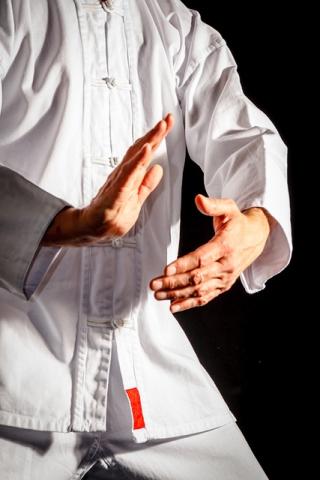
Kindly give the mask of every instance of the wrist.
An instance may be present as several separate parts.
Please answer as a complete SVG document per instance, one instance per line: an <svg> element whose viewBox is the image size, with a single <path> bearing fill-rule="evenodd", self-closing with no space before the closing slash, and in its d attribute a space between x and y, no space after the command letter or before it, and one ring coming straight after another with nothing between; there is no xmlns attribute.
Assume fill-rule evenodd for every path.
<svg viewBox="0 0 320 480"><path fill-rule="evenodd" d="M250 222L254 229L260 232L261 237L263 242L267 240L272 228L274 221L273 217L269 215L267 211L263 208L259 207L252 207L247 209L242 212Z"/></svg>
<svg viewBox="0 0 320 480"><path fill-rule="evenodd" d="M46 231L41 243L44 246L64 246L77 245L83 235L84 225L80 222L81 210L73 207L66 207L56 215Z"/></svg>
<svg viewBox="0 0 320 480"><path fill-rule="evenodd" d="M244 212L241 212L247 215L245 216L255 217L259 217L262 219L266 219L269 225L270 232L276 224L277 223L273 216L264 208L262 207L252 207L242 211Z"/></svg>

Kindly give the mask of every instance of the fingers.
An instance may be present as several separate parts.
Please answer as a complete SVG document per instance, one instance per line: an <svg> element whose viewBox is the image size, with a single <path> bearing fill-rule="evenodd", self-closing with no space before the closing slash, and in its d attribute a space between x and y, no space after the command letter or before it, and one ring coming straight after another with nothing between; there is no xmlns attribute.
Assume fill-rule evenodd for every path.
<svg viewBox="0 0 320 480"><path fill-rule="evenodd" d="M157 123L155 127L140 139L137 143L137 145L138 149L140 145L145 143L149 143L153 151L154 150L159 146L159 145L165 136L167 131L167 125L165 121L166 120L161 120L161 121Z"/></svg>
<svg viewBox="0 0 320 480"><path fill-rule="evenodd" d="M171 300L171 304L170 308L172 312L176 312L199 306L204 305L222 293L230 289L238 276L238 272L233 261L230 252L231 247L226 246L222 237L218 235L211 241L189 254L179 258L166 267L164 275L154 279L150 283L150 287L154 292L156 300Z"/></svg>
<svg viewBox="0 0 320 480"><path fill-rule="evenodd" d="M224 288L224 282L220 279L214 278L207 281L208 282L203 282L195 286L190 286L183 288L179 288L171 290L163 291L157 291L155 294L155 298L158 300L169 300L184 299L192 297L202 298L208 296L214 290L218 288L221 290Z"/></svg>
<svg viewBox="0 0 320 480"><path fill-rule="evenodd" d="M228 270L222 262L217 262L205 268L197 269L192 272L176 275L169 277L161 277L154 279L149 286L155 291L155 298L158 300L171 300L170 308L173 313L191 308L205 305L210 301L222 293L228 291L236 280L236 276L230 274Z"/></svg>
<svg viewBox="0 0 320 480"><path fill-rule="evenodd" d="M167 114L167 116L162 120L158 122L155 126L142 137L137 140L131 148L136 151L140 149L144 143L148 143L151 145L151 149L154 150L158 147L161 142L168 134L172 128L174 123L173 114Z"/></svg>
<svg viewBox="0 0 320 480"><path fill-rule="evenodd" d="M164 120L160 121L157 128L157 125L153 132L151 132L147 134L147 140L151 145L152 150L154 150L158 147L162 140L166 137L173 127L174 123L174 119L172 114L167 114Z"/></svg>
<svg viewBox="0 0 320 480"><path fill-rule="evenodd" d="M166 135L167 135L172 128L174 122L172 114L168 114L165 119L160 121L156 126L143 137L136 141L128 150L123 160L116 170L113 172L112 181L116 182L123 178L131 185L133 181L136 187L140 185L145 175L146 170L150 164L152 159L152 154ZM128 176L132 176L132 178L127 178ZM148 178L149 183L150 178Z"/></svg>
<svg viewBox="0 0 320 480"><path fill-rule="evenodd" d="M167 128L165 134L166 137L172 129L174 125L174 118L172 114L170 113L166 115L165 119L166 125L167 123Z"/></svg>
<svg viewBox="0 0 320 480"><path fill-rule="evenodd" d="M108 178L104 186L104 190L108 190L112 185L114 190L115 189L117 193L133 191L141 183L151 159L151 146L148 144L144 144L140 150L133 156L120 164L112 173Z"/></svg>
<svg viewBox="0 0 320 480"><path fill-rule="evenodd" d="M195 197L195 202L197 207L200 212L206 215L211 216L226 216L230 218L235 215L241 213L233 199L208 198L200 194Z"/></svg>
<svg viewBox="0 0 320 480"><path fill-rule="evenodd" d="M150 283L150 288L156 292L178 289L191 286L195 286L207 281L213 278L223 278L224 272L223 265L219 262L215 262L206 267L193 269L189 272L175 275L171 276L162 276L152 280ZM156 298L159 298L156 294Z"/></svg>
<svg viewBox="0 0 320 480"><path fill-rule="evenodd" d="M204 306L212 300L220 295L224 291L218 288L216 288L211 291L209 295L184 299L178 299L172 302L170 306L170 312L175 313L180 312L191 308L200 307Z"/></svg>
<svg viewBox="0 0 320 480"><path fill-rule="evenodd" d="M177 259L165 268L165 275L168 276L175 275L180 273L189 272L194 269L204 267L218 260L224 256L228 253L228 247L223 243L223 239L217 235L213 240L202 246L190 253Z"/></svg>
<svg viewBox="0 0 320 480"><path fill-rule="evenodd" d="M161 121L157 124L159 129L160 127L160 132L155 129L155 131L147 134L147 139L150 144L151 144L152 150L154 150L158 147L162 140L166 137L173 127L174 123L174 118L172 114L167 114L167 116ZM163 129L163 125L165 125L164 131Z"/></svg>
<svg viewBox="0 0 320 480"><path fill-rule="evenodd" d="M143 179L138 192L138 198L141 206L153 190L157 187L160 182L163 175L163 170L161 166L157 164L155 164L148 170Z"/></svg>
<svg viewBox="0 0 320 480"><path fill-rule="evenodd" d="M151 289L155 291L155 298L158 300L171 300L170 308L172 313L185 310L191 308L205 305L210 301L222 293L226 291L231 287L230 276L225 269L225 265L220 262L215 262L206 267L196 269L190 272L169 276L159 277L151 281L150 285Z"/></svg>

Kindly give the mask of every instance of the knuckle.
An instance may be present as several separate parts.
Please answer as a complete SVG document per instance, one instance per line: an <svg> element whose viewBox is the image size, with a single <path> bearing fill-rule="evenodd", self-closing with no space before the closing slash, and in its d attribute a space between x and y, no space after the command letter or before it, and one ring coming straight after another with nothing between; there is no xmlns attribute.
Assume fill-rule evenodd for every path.
<svg viewBox="0 0 320 480"><path fill-rule="evenodd" d="M176 268L177 272L181 272L179 273L185 272L188 268L188 267L190 260L190 256L186 257L183 257L179 258L176 264Z"/></svg>
<svg viewBox="0 0 320 480"><path fill-rule="evenodd" d="M201 297L207 294L208 292L208 288L203 285L197 286L195 290L198 296Z"/></svg>
<svg viewBox="0 0 320 480"><path fill-rule="evenodd" d="M221 278L222 283L224 284L228 283L228 282L230 278L230 274L226 272L224 273L223 274Z"/></svg>
<svg viewBox="0 0 320 480"><path fill-rule="evenodd" d="M167 288L170 289L170 290L175 288L176 284L176 283L174 279L169 277L167 280L166 285Z"/></svg>
<svg viewBox="0 0 320 480"><path fill-rule="evenodd" d="M198 260L198 264L200 268L206 267L210 262L210 258L208 256L202 255L200 256L199 254Z"/></svg>
<svg viewBox="0 0 320 480"><path fill-rule="evenodd" d="M201 262L201 256L202 258L201 252L200 252L197 250L195 250L192 254L192 256L195 262L199 267Z"/></svg>
<svg viewBox="0 0 320 480"><path fill-rule="evenodd" d="M198 263L200 268L204 267L205 265L206 267L206 262L204 257L199 257L199 259Z"/></svg>
<svg viewBox="0 0 320 480"><path fill-rule="evenodd" d="M198 271L196 272L192 272L190 278L190 283L193 285L198 285L202 282L203 278L202 273Z"/></svg>
<svg viewBox="0 0 320 480"><path fill-rule="evenodd" d="M193 292L193 296L195 297L199 297L200 295L200 286L198 286L194 288Z"/></svg>
<svg viewBox="0 0 320 480"><path fill-rule="evenodd" d="M176 293L178 292L172 291L169 292L167 292L167 298L171 298L169 299L174 300L180 296Z"/></svg>
<svg viewBox="0 0 320 480"><path fill-rule="evenodd" d="M176 262L175 264L176 270L177 271L183 271L185 262L184 258L179 258Z"/></svg>
<svg viewBox="0 0 320 480"><path fill-rule="evenodd" d="M224 275L220 280L222 287L224 287L230 283L231 278L229 273L224 273Z"/></svg>
<svg viewBox="0 0 320 480"><path fill-rule="evenodd" d="M234 275L236 270L234 263L233 265L232 263L229 267L229 271L230 275Z"/></svg>
<svg viewBox="0 0 320 480"><path fill-rule="evenodd" d="M201 297L197 299L197 306L201 307L202 306L206 305L208 303L208 299L205 297Z"/></svg>
<svg viewBox="0 0 320 480"><path fill-rule="evenodd" d="M229 260L225 266L226 272L228 276L229 277L235 273L236 269L235 262L230 259Z"/></svg>

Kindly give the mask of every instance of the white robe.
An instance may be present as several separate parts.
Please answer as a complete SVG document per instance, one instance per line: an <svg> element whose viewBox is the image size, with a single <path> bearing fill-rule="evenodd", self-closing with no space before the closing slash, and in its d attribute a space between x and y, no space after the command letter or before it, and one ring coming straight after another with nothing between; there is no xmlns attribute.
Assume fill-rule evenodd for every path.
<svg viewBox="0 0 320 480"><path fill-rule="evenodd" d="M111 7L104 10L97 0L3 0L0 9L0 75L2 87L2 110L0 119L0 278L0 423L16 427L54 431L106 431L107 401L112 343L115 338L123 385L132 413L132 436L138 442L204 431L232 421L233 417L213 382L198 360L187 338L168 308L168 302L157 302L148 286L151 279L161 273L166 264L176 258L179 244L181 186L186 147L192 159L203 169L206 189L210 197L233 197L240 209L262 206L277 220L263 253L241 276L245 290L254 292L264 288L265 282L288 264L291 248L288 194L286 180L286 148L270 120L243 95L233 57L218 32L201 22L199 15L176 0L114 0ZM56 213L68 204L80 207L88 204L131 143L168 112L174 113L175 127L157 151L154 161L164 166L164 179L146 203L135 227L123 238L90 247L55 249L38 246L45 230Z"/></svg>

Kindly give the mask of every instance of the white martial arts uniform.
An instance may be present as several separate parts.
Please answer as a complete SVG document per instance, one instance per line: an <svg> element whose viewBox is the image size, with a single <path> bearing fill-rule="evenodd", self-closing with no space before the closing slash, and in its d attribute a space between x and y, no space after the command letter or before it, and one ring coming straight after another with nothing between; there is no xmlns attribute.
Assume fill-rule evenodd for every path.
<svg viewBox="0 0 320 480"><path fill-rule="evenodd" d="M44 432L6 427L0 428L0 462L1 480L79 480L85 475L86 480L110 479L125 480L228 480L266 480L267 478L238 428L235 422L200 433L163 440L155 440L142 443L133 442L131 436L131 417L123 389L116 351L116 346L114 342L110 372L111 383L108 395L108 427L106 433L66 433Z"/></svg>
<svg viewBox="0 0 320 480"><path fill-rule="evenodd" d="M55 432L110 432L108 397L112 343L116 342L122 389L130 419L130 438L138 443L194 434L226 425L234 420L213 382L200 364L184 333L169 311L167 302L157 302L148 286L151 279L160 274L166 264L176 258L178 249L182 174L186 147L191 157L203 169L206 188L211 197L232 197L241 209L259 205L266 208L277 221L263 253L240 277L248 293L264 288L265 281L283 269L289 261L291 247L288 196L286 182L286 149L271 122L243 95L233 59L224 41L216 31L202 23L197 13L189 10L178 0L115 0L102 7L97 0L0 0L0 74L2 93L2 111L0 117L0 191L2 208L0 215L0 424L13 428ZM135 227L123 238L90 247L57 249L38 246L48 225L57 212L68 204L78 207L88 204L133 141L169 111L175 116L175 127L155 155L155 161L164 167L164 179L145 205Z"/></svg>

